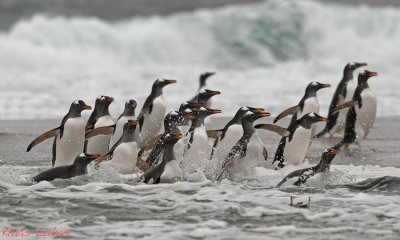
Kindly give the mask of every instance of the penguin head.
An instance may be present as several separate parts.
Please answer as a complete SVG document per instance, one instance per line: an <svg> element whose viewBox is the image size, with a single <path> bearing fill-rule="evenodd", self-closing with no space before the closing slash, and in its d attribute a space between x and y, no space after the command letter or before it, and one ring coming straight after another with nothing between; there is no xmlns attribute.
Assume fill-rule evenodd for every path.
<svg viewBox="0 0 400 240"><path fill-rule="evenodd" d="M368 79L374 76L378 76L378 73L376 72L374 72L366 70L365 71L359 74L358 79L358 80L361 85L361 83L365 83L369 80Z"/></svg>
<svg viewBox="0 0 400 240"><path fill-rule="evenodd" d="M243 116L242 121L253 122L260 118L267 117L271 116L271 114L267 112L264 111L256 112L249 111Z"/></svg>
<svg viewBox="0 0 400 240"><path fill-rule="evenodd" d="M170 84L176 83L177 81L175 80L160 78L156 80L155 80L152 87L152 92L157 93L163 90L162 89L162 88Z"/></svg>
<svg viewBox="0 0 400 240"><path fill-rule="evenodd" d="M322 153L321 160L323 163L327 163L331 164L329 163L334 159L338 152L338 150L334 148L331 148L327 149Z"/></svg>
<svg viewBox="0 0 400 240"><path fill-rule="evenodd" d="M135 131L136 128L138 124L139 124L137 120L129 120L124 124L123 131L124 132L131 131Z"/></svg>
<svg viewBox="0 0 400 240"><path fill-rule="evenodd" d="M124 113L123 111L122 116L134 116L135 114L135 110L137 106L137 102L135 100L131 99L125 102L125 104Z"/></svg>
<svg viewBox="0 0 400 240"><path fill-rule="evenodd" d="M75 158L74 165L83 166L85 167L94 160L100 157L102 155L98 154L82 153Z"/></svg>
<svg viewBox="0 0 400 240"><path fill-rule="evenodd" d="M222 113L222 111L218 109L214 109L206 108L206 115L209 116L210 115Z"/></svg>
<svg viewBox="0 0 400 240"><path fill-rule="evenodd" d="M205 72L201 74L199 78L200 83L200 87L202 87L206 85L206 80L211 76L217 74L214 72Z"/></svg>
<svg viewBox="0 0 400 240"><path fill-rule="evenodd" d="M317 82L312 82L307 86L306 90L306 94L308 92L316 92L321 89L331 87L331 85L330 84L326 84Z"/></svg>
<svg viewBox="0 0 400 240"><path fill-rule="evenodd" d="M178 133L180 134L171 134L167 136L166 141L166 142L170 144L174 144L182 138L182 134Z"/></svg>
<svg viewBox="0 0 400 240"><path fill-rule="evenodd" d="M73 102L70 107L70 112L71 110L77 113L79 113L84 110L90 110L92 109L91 106L87 105L84 101L80 100L77 100Z"/></svg>
<svg viewBox="0 0 400 240"><path fill-rule="evenodd" d="M216 95L222 94L218 91L214 91L209 89L205 89L201 91L198 94L197 101L201 103L207 103L208 100L212 97Z"/></svg>
<svg viewBox="0 0 400 240"><path fill-rule="evenodd" d="M328 119L321 116L316 113L309 113L305 115L299 120L302 125L305 126L310 126L315 123L320 122L324 122L328 121Z"/></svg>
<svg viewBox="0 0 400 240"><path fill-rule="evenodd" d="M353 63L348 63L345 67L344 71L347 72L353 73L355 70L361 67L367 66L367 63L363 63L351 62Z"/></svg>
<svg viewBox="0 0 400 240"><path fill-rule="evenodd" d="M101 95L103 96L98 97L100 98L100 102L103 106L107 106L108 107L114 100L115 99L109 96Z"/></svg>
<svg viewBox="0 0 400 240"><path fill-rule="evenodd" d="M203 103L200 103L187 101L183 103L182 103L179 108L179 112L181 113L188 109L191 110L196 108L205 107Z"/></svg>
<svg viewBox="0 0 400 240"><path fill-rule="evenodd" d="M172 111L167 114L164 119L164 127L167 128L176 126L180 126L188 124L190 120L191 120L194 118L194 114L192 110L188 109L185 110L181 112L173 111Z"/></svg>

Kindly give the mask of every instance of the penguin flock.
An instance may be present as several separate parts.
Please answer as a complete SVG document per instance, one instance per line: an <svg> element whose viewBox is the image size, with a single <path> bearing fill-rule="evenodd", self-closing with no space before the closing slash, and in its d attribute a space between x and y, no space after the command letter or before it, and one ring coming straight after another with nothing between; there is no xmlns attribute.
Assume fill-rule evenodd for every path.
<svg viewBox="0 0 400 240"><path fill-rule="evenodd" d="M276 170L284 168L289 165L297 168L280 181L277 187L290 183L296 185L305 184L308 180L329 170L329 166L341 148L347 149L349 145L366 138L374 124L377 105L376 97L367 82L372 77L377 76L376 72L366 70L358 74L357 82L353 76L354 71L368 65L365 63L348 63L344 69L343 77L333 96L327 117L321 116L317 94L319 90L330 87L330 84L315 82L308 83L303 96L297 105L286 109L275 118L272 124L253 124L257 120L272 115L261 107L241 106L232 119L221 129L211 129L210 116L221 113L221 110L212 108L211 99L222 92L206 89L206 80L216 72L204 72L199 79L200 85L194 97L180 104L178 110L167 113L163 93L164 87L178 82L175 80L159 78L153 83L150 95L146 99L140 112L136 117L137 102L132 99L126 101L123 112L115 122L109 112L109 106L115 99L105 95L97 98L91 114L86 123L81 115L82 112L93 108L81 100L74 101L59 126L40 135L29 144L27 151L31 151L34 147L47 139L53 138L52 157L52 167L34 177L34 181L51 181L58 178L64 179L90 173L105 165L113 168L120 174L138 174L136 180L149 184L211 179L219 181L225 178L238 179L256 175L256 167L272 158L271 168ZM337 144L323 151L320 162L316 166L309 167L307 155L311 142L324 137L334 138L336 134L339 140ZM267 147L260 137L261 131L256 130L266 130L277 133L281 138L273 157L269 157ZM291 115L291 121L287 127L276 125L279 120ZM317 133L316 123L325 122L325 126L321 132Z"/></svg>

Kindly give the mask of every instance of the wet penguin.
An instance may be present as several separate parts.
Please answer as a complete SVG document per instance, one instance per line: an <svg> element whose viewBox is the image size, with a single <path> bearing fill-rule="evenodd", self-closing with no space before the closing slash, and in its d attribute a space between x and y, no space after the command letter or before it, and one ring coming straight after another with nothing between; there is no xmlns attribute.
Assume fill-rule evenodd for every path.
<svg viewBox="0 0 400 240"><path fill-rule="evenodd" d="M221 180L226 171L230 177L243 176L247 176L254 175L255 168L257 164L259 159L264 159L266 160L268 156L267 151L260 137L256 134L256 130L254 129L253 124L257 119L270 116L270 114L266 112L256 112L247 111L242 118L242 124L243 132L242 136L239 140L230 151L224 159L222 163L221 170L217 177L217 180Z"/></svg>
<svg viewBox="0 0 400 240"><path fill-rule="evenodd" d="M132 100L128 100L125 104L125 107L123 112L118 119L115 125L115 128L111 137L109 147L110 149L121 137L123 132L123 128L125 124L128 120L134 120L136 119L135 114L135 110L137 106L137 102L135 100L131 99Z"/></svg>
<svg viewBox="0 0 400 240"><path fill-rule="evenodd" d="M153 84L152 88L151 93L146 99L141 111L137 119L138 119L140 125L139 128L139 146L141 147L148 141L156 136L159 132L162 126L163 122L166 112L166 106L165 101L163 95L163 89L165 86L178 82L175 80L169 80L160 78L156 80Z"/></svg>
<svg viewBox="0 0 400 240"><path fill-rule="evenodd" d="M100 155L95 154L83 153L77 156L73 162L72 165L62 166L55 167L45 171L35 176L33 180L37 182L44 181L51 181L55 179L66 179L81 175L83 175L87 173L87 165L100 156Z"/></svg>
<svg viewBox="0 0 400 240"><path fill-rule="evenodd" d="M353 97L352 101L347 102L340 105L333 109L334 113L338 111L343 111L343 109L350 108L347 113L344 137L337 145L337 147L341 147L343 144L347 148L349 144L354 143L358 139L365 139L368 135L370 130L375 122L377 106L377 102L375 94L373 93L368 84L368 79L379 74L366 70L358 75L358 85Z"/></svg>
<svg viewBox="0 0 400 240"><path fill-rule="evenodd" d="M111 117L109 112L109 108L110 104L114 101L114 98L107 96L101 96L96 99L96 103L95 108L91 116L90 116L86 126L86 130L90 133L90 131L95 131L96 129L115 125ZM95 136L88 139L86 145L85 152L92 152L97 153L102 155L108 152L111 135L98 135L100 136Z"/></svg>
<svg viewBox="0 0 400 240"><path fill-rule="evenodd" d="M299 104L293 107L289 108L285 110L281 113L274 119L274 123L275 123L281 119L289 115L293 115L291 120L291 124L292 123L296 120L300 119L302 117L306 114L311 112L319 114L320 107L319 104L317 97L317 91L321 89L326 88L332 86L329 84L325 84L317 82L311 82L306 88L303 98L300 100ZM314 128L313 131L314 133Z"/></svg>
<svg viewBox="0 0 400 240"><path fill-rule="evenodd" d="M212 151L210 155L211 160L214 156L218 159L223 159L230 151L235 144L239 141L243 134L242 118L249 110L255 113L264 111L264 109L260 108L244 107L240 107L232 119L225 125L223 129L219 130L208 131L209 136L212 134L215 139L214 142Z"/></svg>
<svg viewBox="0 0 400 240"><path fill-rule="evenodd" d="M56 167L68 165L72 164L77 155L83 152L85 139L85 124L81 116L81 112L84 110L89 110L92 108L85 103L85 102L81 100L77 100L72 103L68 112L64 117L59 127L46 132L41 135L32 141L28 147L26 152L28 152L35 146L45 140L49 138L54 137L53 145L52 150L52 166Z"/></svg>
<svg viewBox="0 0 400 240"><path fill-rule="evenodd" d="M321 173L321 174L329 170L330 165L332 161L335 157L338 151L334 148L330 148L330 149L325 150L322 155L320 161L316 166L308 168L297 170L292 172L285 177L282 181L278 183L276 187L280 187L282 185L290 179L294 180L294 185L298 186L307 182L310 178L315 176L316 178L316 175Z"/></svg>
<svg viewBox="0 0 400 240"><path fill-rule="evenodd" d="M328 121L325 127L321 132L316 135L316 139L322 137L329 133L332 138L335 133L342 134L345 124L346 120L347 110L335 113L334 114L332 110L339 105L343 104L345 102L349 101L353 98L354 92L357 86L357 82L353 78L353 72L357 69L368 65L365 63L348 63L344 69L343 77L336 89L330 104L329 109Z"/></svg>
<svg viewBox="0 0 400 240"><path fill-rule="evenodd" d="M122 135L118 141L111 147L108 153L104 155L97 159L96 160L97 165L102 161L107 159L109 156L111 159L111 166L115 169L122 174L130 174L137 171L136 164L137 160L138 150L137 143L135 137L135 131L139 121L133 120L128 120L123 126L123 131Z"/></svg>
<svg viewBox="0 0 400 240"><path fill-rule="evenodd" d="M319 122L327 121L327 119L315 113L308 113L301 118L291 123L287 130L291 133L286 137L282 137L279 144L274 157L273 164L277 164L281 168L285 167L284 162L293 165L297 165L302 164L307 153L312 139L312 124Z"/></svg>
<svg viewBox="0 0 400 240"><path fill-rule="evenodd" d="M205 90L206 88L206 82L209 77L216 74L214 73L216 72L205 72L201 74L199 78L199 86L198 90L196 94L193 98L188 101L191 102L196 102L198 97L199 93ZM209 108L211 107L211 98L207 103L206 107Z"/></svg>
<svg viewBox="0 0 400 240"><path fill-rule="evenodd" d="M147 171L140 179L145 183L169 183L183 180L183 174L181 169L176 160L174 153L174 146L176 142L180 140L182 136L181 134L172 134L166 138L163 154L163 158L160 164L153 168Z"/></svg>

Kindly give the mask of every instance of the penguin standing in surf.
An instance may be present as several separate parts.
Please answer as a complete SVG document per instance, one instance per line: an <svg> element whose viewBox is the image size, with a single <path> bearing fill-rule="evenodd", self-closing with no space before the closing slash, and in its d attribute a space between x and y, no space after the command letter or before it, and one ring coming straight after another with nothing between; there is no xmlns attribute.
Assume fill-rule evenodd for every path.
<svg viewBox="0 0 400 240"><path fill-rule="evenodd" d="M332 86L329 84L325 84L317 82L311 82L306 88L303 98L300 100L299 104L293 107L289 108L285 110L281 113L274 119L274 123L275 123L281 119L289 115L293 115L290 124L291 124L295 121L301 118L308 113L315 113L319 114L320 106L317 97L317 91L321 89L326 88ZM313 133L315 132L315 128L313 128Z"/></svg>
<svg viewBox="0 0 400 240"><path fill-rule="evenodd" d="M272 164L277 163L278 168L284 168L284 162L293 165L298 165L303 163L306 155L308 151L312 137L312 126L314 123L327 121L327 119L315 113L308 113L301 118L291 123L287 130L290 132L289 136L282 137L276 151L274 159Z"/></svg>
<svg viewBox="0 0 400 240"><path fill-rule="evenodd" d="M152 88L151 93L146 99L144 104L138 117L139 125L140 123L138 134L139 132L139 146L141 147L147 142L157 136L162 126L163 122L166 112L166 106L165 101L163 95L163 89L165 86L178 82L175 80L169 80L160 78L156 80L153 84Z"/></svg>
<svg viewBox="0 0 400 240"><path fill-rule="evenodd" d="M86 127L88 134L92 134L90 132L100 128L112 126L115 124L111 117L109 112L109 108L110 104L114 101L114 98L107 96L101 96L96 99L96 103L95 108L88 120ZM90 137L87 141L86 144L85 152L91 152L103 155L108 152L111 135L107 134L108 135L102 135Z"/></svg>
<svg viewBox="0 0 400 240"><path fill-rule="evenodd" d="M56 167L61 166L69 165L73 163L77 155L83 152L85 139L85 124L81 116L81 112L84 110L89 110L92 108L85 103L85 102L81 100L77 100L72 103L70 107L69 111L64 117L59 127L46 132L42 134L31 142L27 149L27 153L35 146L40 143L49 138L54 137L53 145L52 150L52 166Z"/></svg>
<svg viewBox="0 0 400 240"><path fill-rule="evenodd" d="M135 131L138 124L137 120L127 120L123 127L123 131L122 135L118 141L111 147L108 153L96 159L96 164L98 164L109 157L111 158L111 166L115 169L122 174L130 174L138 170L136 167L137 157L138 153L138 149L135 137Z"/></svg>
<svg viewBox="0 0 400 240"><path fill-rule="evenodd" d="M293 184L297 186L304 184L311 178L314 177L318 177L315 175L319 174L323 174L325 172L329 171L329 168L332 161L335 157L338 151L337 151L338 150L334 148L336 147L325 150L322 155L320 161L316 166L308 168L297 170L292 172L285 177L282 181L278 183L276 187L280 187L281 186L290 179L294 182Z"/></svg>
<svg viewBox="0 0 400 240"><path fill-rule="evenodd" d="M135 100L131 99L132 100L128 100L125 104L125 107L123 112L118 119L115 125L115 128L111 137L109 146L110 150L114 145L121 137L123 133L123 128L125 124L128 120L136 120L135 114L135 110L137 106L137 102Z"/></svg>
<svg viewBox="0 0 400 240"><path fill-rule="evenodd" d="M95 155L87 153L81 153L74 159L73 163L65 166L62 166L54 167L39 174L32 179L37 182L44 181L51 181L59 178L60 179L66 179L81 175L83 175L87 173L87 165L100 156L101 155L95 154Z"/></svg>
<svg viewBox="0 0 400 240"><path fill-rule="evenodd" d="M181 134L172 134L166 138L162 161L156 167L152 168L145 173L140 179L145 183L153 184L158 183L170 183L183 180L183 174L181 169L175 157L174 152L174 146L176 142L180 140L182 136Z"/></svg>
<svg viewBox="0 0 400 240"><path fill-rule="evenodd" d="M338 106L348 101L352 100L357 84L356 80L354 80L353 74L355 70L361 67L367 66L367 63L348 63L344 69L343 77L336 89L329 107L328 120L324 129L314 137L319 138L329 134L332 138L336 132L337 133L342 134L344 129L346 120L347 110L342 111L334 113L332 110Z"/></svg>
<svg viewBox="0 0 400 240"><path fill-rule="evenodd" d="M196 102L198 97L199 93L204 91L206 88L206 82L209 77L215 75L215 72L205 72L201 74L199 78L199 86L198 90L196 94L189 102ZM206 107L209 108L211 107L211 98L207 103Z"/></svg>
<svg viewBox="0 0 400 240"><path fill-rule="evenodd" d="M337 147L341 147L343 144L348 149L348 145L354 143L358 139L365 139L368 135L375 121L377 108L377 102L375 94L372 91L369 86L368 81L371 77L379 75L375 72L366 70L358 75L358 85L353 97L352 101L347 102L340 105L333 109L333 113L339 111L343 111L343 109L350 108L347 113L346 119L345 132L343 140L337 144Z"/></svg>

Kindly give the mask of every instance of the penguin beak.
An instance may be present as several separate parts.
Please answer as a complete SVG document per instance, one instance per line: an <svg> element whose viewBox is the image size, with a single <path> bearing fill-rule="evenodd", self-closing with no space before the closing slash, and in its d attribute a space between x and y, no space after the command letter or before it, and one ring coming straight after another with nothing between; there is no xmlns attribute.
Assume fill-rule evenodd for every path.
<svg viewBox="0 0 400 240"><path fill-rule="evenodd" d="M128 120L128 125L131 126L137 126L138 125L138 121L136 120Z"/></svg>
<svg viewBox="0 0 400 240"><path fill-rule="evenodd" d="M204 107L204 104L200 103L188 102L189 106L189 108L197 108Z"/></svg>
<svg viewBox="0 0 400 240"><path fill-rule="evenodd" d="M328 119L320 116L316 119L320 122L327 122L328 120Z"/></svg>
<svg viewBox="0 0 400 240"><path fill-rule="evenodd" d="M335 155L339 152L338 151L334 149L330 149L329 151L328 149L328 153L331 155Z"/></svg>
<svg viewBox="0 0 400 240"><path fill-rule="evenodd" d="M175 80L169 80L165 79L164 82L167 84L172 84L178 82Z"/></svg>
<svg viewBox="0 0 400 240"><path fill-rule="evenodd" d="M217 114L222 113L222 111L218 109L208 109L208 111L212 114Z"/></svg>
<svg viewBox="0 0 400 240"><path fill-rule="evenodd" d="M207 90L205 90L207 94L212 96L217 95L221 94L220 93L219 91L214 91L206 89Z"/></svg>
<svg viewBox="0 0 400 240"><path fill-rule="evenodd" d="M261 113L257 113L256 116L258 118L267 117L271 116L271 114L267 112L259 112Z"/></svg>
<svg viewBox="0 0 400 240"><path fill-rule="evenodd" d="M265 111L266 110L262 108L258 108L248 107L247 105L247 108L251 111L255 113L261 113Z"/></svg>
<svg viewBox="0 0 400 240"><path fill-rule="evenodd" d="M114 100L114 98L112 97L107 97L106 99L107 103L112 103Z"/></svg>
<svg viewBox="0 0 400 240"><path fill-rule="evenodd" d="M182 118L189 120L195 119L193 118L195 117L191 114L186 114L188 115L182 115Z"/></svg>
<svg viewBox="0 0 400 240"><path fill-rule="evenodd" d="M174 134L170 136L169 140L173 140L177 141L182 138L182 134Z"/></svg>
<svg viewBox="0 0 400 240"><path fill-rule="evenodd" d="M85 155L87 159L93 160L98 158L102 155L98 154L90 154L86 153Z"/></svg>
<svg viewBox="0 0 400 240"><path fill-rule="evenodd" d="M211 76L216 74L216 72L207 72L205 73L207 76Z"/></svg>
<svg viewBox="0 0 400 240"><path fill-rule="evenodd" d="M90 110L93 108L91 106L87 105L82 105L81 108L83 110Z"/></svg>
<svg viewBox="0 0 400 240"><path fill-rule="evenodd" d="M367 63L356 63L355 66L356 64L356 68L358 68L362 67L367 66Z"/></svg>
<svg viewBox="0 0 400 240"><path fill-rule="evenodd" d="M320 89L325 88L331 87L331 85L330 84L326 84L318 83Z"/></svg>
<svg viewBox="0 0 400 240"><path fill-rule="evenodd" d="M130 106L132 109L136 109L137 105L137 103L135 102L133 103L131 103Z"/></svg>
<svg viewBox="0 0 400 240"><path fill-rule="evenodd" d="M366 75L369 77L378 76L378 73L377 72L373 72L366 70L365 71Z"/></svg>

